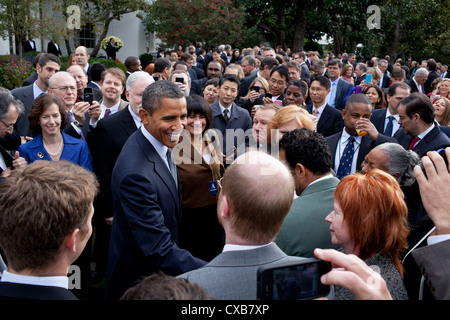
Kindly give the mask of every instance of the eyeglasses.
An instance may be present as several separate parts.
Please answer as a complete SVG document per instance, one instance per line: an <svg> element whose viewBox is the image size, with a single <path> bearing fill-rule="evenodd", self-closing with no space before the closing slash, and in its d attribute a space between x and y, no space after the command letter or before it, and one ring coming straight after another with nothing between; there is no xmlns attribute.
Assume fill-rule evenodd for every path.
<svg viewBox="0 0 450 320"><path fill-rule="evenodd" d="M269 81L273 84L278 84L279 86L283 86L286 82L282 80L277 80L273 78L272 77Z"/></svg>
<svg viewBox="0 0 450 320"><path fill-rule="evenodd" d="M4 121L0 119L0 123L1 121L7 128L7 130L9 130L13 128L14 124L8 124L4 122Z"/></svg>
<svg viewBox="0 0 450 320"><path fill-rule="evenodd" d="M130 90L128 92L136 96L137 97L142 98L143 94L137 94L133 92Z"/></svg>
<svg viewBox="0 0 450 320"><path fill-rule="evenodd" d="M312 92L318 92L326 90L326 89L319 87L311 87L310 90Z"/></svg>
<svg viewBox="0 0 450 320"><path fill-rule="evenodd" d="M77 89L78 88L74 87L62 86L64 87L55 88L51 88L54 90L58 90L66 92L70 89L72 91L77 91Z"/></svg>

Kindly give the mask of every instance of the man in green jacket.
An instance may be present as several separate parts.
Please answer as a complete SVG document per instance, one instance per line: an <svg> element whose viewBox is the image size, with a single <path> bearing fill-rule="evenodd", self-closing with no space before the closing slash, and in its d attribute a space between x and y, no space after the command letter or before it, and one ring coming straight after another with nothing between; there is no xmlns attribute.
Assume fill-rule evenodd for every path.
<svg viewBox="0 0 450 320"><path fill-rule="evenodd" d="M319 133L303 128L286 133L280 141L280 159L286 163L294 177L296 197L284 221L275 243L288 255L307 257L314 257L314 248L335 248L331 242L329 227L324 218L333 210L334 192L339 181L331 172L331 152L324 137Z"/></svg>

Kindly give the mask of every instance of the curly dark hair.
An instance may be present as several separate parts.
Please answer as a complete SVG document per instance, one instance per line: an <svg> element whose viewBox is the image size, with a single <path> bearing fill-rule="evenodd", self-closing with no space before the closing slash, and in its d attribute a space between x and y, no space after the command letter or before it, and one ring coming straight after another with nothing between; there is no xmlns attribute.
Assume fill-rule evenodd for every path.
<svg viewBox="0 0 450 320"><path fill-rule="evenodd" d="M305 128L303 128L294 130L283 135L282 139L280 141L280 149L284 150L287 164L292 171L295 167L298 162L304 166L314 174L321 175L330 172L332 164L331 153L330 149L323 135Z"/></svg>

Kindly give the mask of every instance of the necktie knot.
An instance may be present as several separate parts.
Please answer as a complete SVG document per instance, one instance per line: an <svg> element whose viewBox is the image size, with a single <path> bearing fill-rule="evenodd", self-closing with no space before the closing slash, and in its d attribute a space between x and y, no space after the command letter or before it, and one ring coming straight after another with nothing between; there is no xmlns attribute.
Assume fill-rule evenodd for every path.
<svg viewBox="0 0 450 320"><path fill-rule="evenodd" d="M224 112L224 118L226 122L227 124L229 120L228 112L229 114L229 110L227 109L225 109Z"/></svg>
<svg viewBox="0 0 450 320"><path fill-rule="evenodd" d="M409 147L409 150L413 150L416 144L420 139L420 138L416 136L415 138L414 136Z"/></svg>
<svg viewBox="0 0 450 320"><path fill-rule="evenodd" d="M107 108L105 111L104 117L105 115L105 117L111 114L111 112L110 108Z"/></svg>

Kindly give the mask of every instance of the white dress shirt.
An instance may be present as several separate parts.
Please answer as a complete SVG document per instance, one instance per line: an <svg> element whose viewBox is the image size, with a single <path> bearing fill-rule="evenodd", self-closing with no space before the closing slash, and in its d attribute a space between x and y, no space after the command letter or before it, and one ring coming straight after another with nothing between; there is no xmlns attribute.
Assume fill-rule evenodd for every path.
<svg viewBox="0 0 450 320"><path fill-rule="evenodd" d="M168 147L155 138L146 130L145 126L141 126L140 128L142 133L146 139L150 142L166 165L170 172L170 167L168 162L167 159L167 153Z"/></svg>
<svg viewBox="0 0 450 320"><path fill-rule="evenodd" d="M44 276L43 277L33 276L28 276L10 273L6 271L4 271L0 280L2 282L7 282L19 284L23 284L43 286L51 286L63 288L68 290L68 277L64 276L52 276L48 277Z"/></svg>
<svg viewBox="0 0 450 320"><path fill-rule="evenodd" d="M335 172L338 172L339 165L341 157L350 137L350 135L346 132L344 127L344 129L340 139L337 146L337 150L335 156ZM355 141L354 144L354 155L352 161L351 170L351 174L356 172L356 165L360 147L362 138L361 136L354 136Z"/></svg>
<svg viewBox="0 0 450 320"><path fill-rule="evenodd" d="M384 131L385 130L386 130L387 125L389 122L389 116L393 116L394 118L393 125L392 136L397 132L400 127L399 122L399 117L398 113L394 115L391 114L388 108L385 117Z"/></svg>

